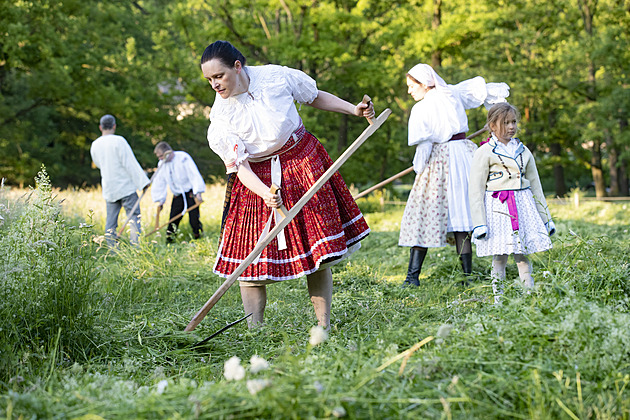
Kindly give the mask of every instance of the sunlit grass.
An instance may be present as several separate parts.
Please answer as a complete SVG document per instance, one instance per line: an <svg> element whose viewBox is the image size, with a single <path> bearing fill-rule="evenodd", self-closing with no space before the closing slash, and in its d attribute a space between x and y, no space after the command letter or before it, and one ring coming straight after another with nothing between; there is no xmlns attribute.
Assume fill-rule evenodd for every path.
<svg viewBox="0 0 630 420"><path fill-rule="evenodd" d="M551 204L558 231L552 250L533 256L536 289L529 295L518 285L516 268L510 260L504 305L493 306L489 284L490 258L474 259L475 282L462 288L459 262L453 248L430 249L418 289L400 288L407 267L408 249L396 246L403 206L382 205L378 195L359 202L373 231L350 261L334 268L333 326L327 341L313 348L309 343L309 331L316 323L303 278L269 286L265 326L249 332L242 322L194 350L191 346L243 315L238 288L232 286L193 333L182 332L190 319L223 281L211 272L217 248L224 186L209 186L201 212L206 234L201 240L189 241L186 218L181 224L183 233L176 244L165 246L163 237L152 236L132 248L124 240L116 253L93 245L94 278L90 279L96 301L91 312L93 328L78 331L92 340L82 355L72 352L55 335L36 349L11 344L16 356L2 381L2 417L82 417L96 414L105 418L461 418L627 418L630 414L630 353L630 309L628 203L582 202L577 209L572 202ZM92 219L91 236L102 235L105 205L98 190L83 191L54 191L71 228ZM223 376L224 362L237 355L245 369L245 379L230 382ZM18 220L17 209L28 204L13 200L26 192L3 190L0 202L16 210L6 221ZM144 232L152 228L155 208L147 197L142 202ZM249 361L256 354L269 362L269 369L254 373Z"/></svg>

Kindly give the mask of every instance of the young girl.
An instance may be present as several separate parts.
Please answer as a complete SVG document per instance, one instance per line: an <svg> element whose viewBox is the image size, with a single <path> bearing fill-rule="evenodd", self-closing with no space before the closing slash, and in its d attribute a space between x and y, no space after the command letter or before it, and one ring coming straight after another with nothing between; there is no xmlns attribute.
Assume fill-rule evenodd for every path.
<svg viewBox="0 0 630 420"><path fill-rule="evenodd" d="M500 302L508 255L513 253L519 272L519 276L525 288L530 288L534 286L531 263L525 255L550 249L552 245L549 236L555 234L555 227L548 210L533 156L529 150L515 137L519 115L518 110L508 103L501 103L493 106L488 112L487 123L492 136L474 153L470 176L469 195L473 224L473 242L476 246L478 257L493 255L492 272L492 282L495 305Z"/></svg>

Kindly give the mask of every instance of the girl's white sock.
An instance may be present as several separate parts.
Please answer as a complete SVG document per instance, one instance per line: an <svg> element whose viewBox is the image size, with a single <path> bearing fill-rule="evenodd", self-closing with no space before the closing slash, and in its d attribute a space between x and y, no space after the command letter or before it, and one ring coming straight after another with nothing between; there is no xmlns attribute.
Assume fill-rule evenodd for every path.
<svg viewBox="0 0 630 420"><path fill-rule="evenodd" d="M494 255L492 263L492 274L491 274L494 299L494 304L496 305L500 304L501 297L503 294L503 282L506 276L506 268L508 257L508 255Z"/></svg>

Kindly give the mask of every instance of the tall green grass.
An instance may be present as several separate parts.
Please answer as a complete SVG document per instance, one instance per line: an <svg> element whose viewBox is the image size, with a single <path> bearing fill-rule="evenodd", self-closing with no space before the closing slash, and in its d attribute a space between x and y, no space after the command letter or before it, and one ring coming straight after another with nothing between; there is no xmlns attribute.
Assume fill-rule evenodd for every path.
<svg viewBox="0 0 630 420"><path fill-rule="evenodd" d="M92 244L90 238L92 231L90 225L72 226L67 224L61 214L60 203L54 197L46 170L42 169L36 179L36 187L27 193L18 201L10 202L4 198L0 189L0 195L3 223L0 228L0 343L2 354L0 365L0 380L7 382L10 378L26 374L32 365L37 371L45 360L52 371L62 356L85 360L98 337L94 337L92 329L95 322L94 304L96 300L91 286L97 278ZM64 355L57 354L58 349L63 349Z"/></svg>
<svg viewBox="0 0 630 420"><path fill-rule="evenodd" d="M630 417L630 326L628 204L586 202L576 209L571 203L551 205L558 230L552 250L533 256L536 288L530 295L520 287L516 268L511 260L503 306L493 306L489 281L490 258L474 259L475 282L464 288L455 249L430 249L418 289L400 288L406 269L409 250L396 247L402 207L386 205L384 210L378 197L360 201L372 230L360 251L345 264L334 267L333 326L327 341L314 347L309 342L309 331L316 322L303 279L269 286L265 326L250 332L242 322L199 347L193 345L244 314L236 286L229 290L193 333L182 332L190 319L223 281L211 273L218 242L221 187L205 200L217 206L201 212L207 236L191 243L185 233L177 244L166 246L161 238L145 238L137 248L122 244L116 253L94 245L77 247L102 233L102 222L91 228L80 228L72 203L64 203L65 218L53 211L71 245L88 253L78 261L91 261L91 287L84 296L88 302L91 325L48 329L41 358L31 357L31 340L22 340L19 346L10 344L13 366L2 380L1 416L52 418L223 418L578 418L614 419ZM223 363L236 355L244 368L244 379L226 380ZM92 331L91 341L67 342L62 335L68 332ZM46 261L69 261L71 256L48 247ZM249 360L256 354L269 362L269 368L258 372ZM20 219L14 214L0 228L5 232ZM15 272L14 282L31 273ZM24 199L18 203L25 208L35 203ZM19 337L2 337L3 346Z"/></svg>

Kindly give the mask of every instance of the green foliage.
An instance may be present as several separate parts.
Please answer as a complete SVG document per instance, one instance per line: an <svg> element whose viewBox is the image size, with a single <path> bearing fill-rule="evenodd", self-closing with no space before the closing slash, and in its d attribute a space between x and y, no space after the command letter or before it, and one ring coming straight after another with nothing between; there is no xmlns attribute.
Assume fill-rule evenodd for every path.
<svg viewBox="0 0 630 420"><path fill-rule="evenodd" d="M510 99L523 113L521 138L535 152L541 173L550 175L556 164L565 167L565 188L589 183L593 141L606 143L600 164L610 172L627 167L629 132L628 66L630 14L624 2L609 0L596 2L556 1L551 2L487 0L460 2L410 1L212 0L117 2L44 1L3 3L0 25L4 29L0 49L0 170L10 183L22 184L33 178L42 161L60 185L96 185L99 172L90 169L89 145L98 135L98 118L108 112L118 117L118 132L127 138L144 168L154 167L153 145L163 139L193 155L207 181L224 175L223 162L206 147L207 117L215 96L199 72L199 58L204 48L215 39L228 39L241 49L251 65L274 63L300 68L316 79L320 88L355 103L366 93L371 96L378 112L389 106L393 113L388 122L342 170L347 182L363 186L373 184L409 166L414 150L406 146L407 118L413 101L406 93L404 74L412 65L440 57L437 71L451 84L480 74L488 81L506 81L511 87ZM336 158L365 127L365 121L303 107L300 113L308 129L320 138L331 155ZM470 110L470 131L479 129L485 124L485 110ZM593 24L586 30L585 7L589 6ZM561 187L547 176L549 189ZM609 164L609 153L620 158Z"/></svg>
<svg viewBox="0 0 630 420"><path fill-rule="evenodd" d="M93 305L95 301L91 287L95 277L95 267L89 238L91 231L89 226L68 226L62 217L60 204L53 196L47 172L43 167L36 179L36 188L18 203L2 202L1 214L4 219L1 227L0 246L0 318L2 322L0 333L0 344L2 351L0 362L0 380L4 381L28 368L31 357L44 358L48 352L63 351L65 358L85 360L96 338L91 330L94 323ZM16 356L24 354L22 361L18 365Z"/></svg>

